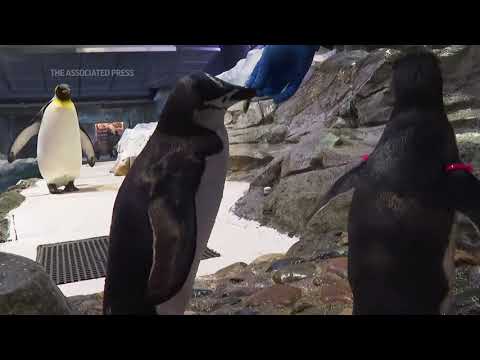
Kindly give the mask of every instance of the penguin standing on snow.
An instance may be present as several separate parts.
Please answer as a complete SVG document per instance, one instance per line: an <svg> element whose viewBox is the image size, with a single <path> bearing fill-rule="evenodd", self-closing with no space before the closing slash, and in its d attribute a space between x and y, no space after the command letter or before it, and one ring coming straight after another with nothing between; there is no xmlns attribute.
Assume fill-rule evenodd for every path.
<svg viewBox="0 0 480 360"><path fill-rule="evenodd" d="M112 218L104 296L104 314L183 314L191 295L193 284L200 260L213 227L223 194L229 156L227 132L224 123L225 110L237 102L255 97L255 91L229 84L203 73L196 73L179 80L166 102L155 131L138 157L121 185L115 203Z"/></svg>
<svg viewBox="0 0 480 360"><path fill-rule="evenodd" d="M33 119L30 125L21 131L14 141L9 150L8 159L10 163L14 161L17 155L33 136L38 135L37 154L39 170L42 176L46 181L50 193L55 194L60 193L58 187L65 186L64 192L70 192L79 190L74 186L74 180L79 177L82 163L82 148L86 154L89 165L93 167L95 163L95 155L93 145L88 135L79 125L76 109L71 99L71 92L69 86L65 84L61 84L55 87L55 95L37 114Z"/></svg>
<svg viewBox="0 0 480 360"><path fill-rule="evenodd" d="M405 54L394 63L392 85L395 100L391 117L373 153L361 163L339 179L333 186L322 201L321 207L338 194L354 188L354 193L349 215L348 231L349 241L349 279L354 299L353 314L441 314L448 310L449 295L454 275L454 253L455 245L449 238L456 209L467 216L480 227L480 183L471 173L471 167L460 163L455 135L444 110L443 99L443 82L438 59L425 49L416 49Z"/></svg>

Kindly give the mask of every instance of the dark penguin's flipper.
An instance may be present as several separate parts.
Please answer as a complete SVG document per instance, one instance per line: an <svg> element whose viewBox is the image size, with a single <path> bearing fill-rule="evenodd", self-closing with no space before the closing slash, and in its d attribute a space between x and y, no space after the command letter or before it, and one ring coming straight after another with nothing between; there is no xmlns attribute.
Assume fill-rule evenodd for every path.
<svg viewBox="0 0 480 360"><path fill-rule="evenodd" d="M52 194L60 194L62 193L55 184L47 184L49 191Z"/></svg>
<svg viewBox="0 0 480 360"><path fill-rule="evenodd" d="M465 171L454 171L447 173L447 192L449 203L449 205L466 216L480 229L480 181L473 175Z"/></svg>
<svg viewBox="0 0 480 360"><path fill-rule="evenodd" d="M331 200L338 195L346 192L357 186L359 180L363 175L365 171L366 167L366 162L364 161L359 164L343 175L335 182L329 190L323 197L313 213L308 217L307 222L323 207Z"/></svg>
<svg viewBox="0 0 480 360"><path fill-rule="evenodd" d="M81 146L83 151L86 155L88 162L88 163L92 168L95 164L96 160L96 155L95 153L93 144L90 138L85 130L80 126L80 132Z"/></svg>
<svg viewBox="0 0 480 360"><path fill-rule="evenodd" d="M38 135L40 128L41 122L43 117L44 111L49 104L53 101L51 100L41 108L41 109L33 118L29 125L24 129L20 133L15 139L10 148L8 152L8 162L12 162L15 161L17 155L22 149L29 141L34 136Z"/></svg>
<svg viewBox="0 0 480 360"><path fill-rule="evenodd" d="M188 214L186 219L179 219L167 202L162 199L158 198L151 202L148 212L153 236L153 259L148 280L147 291L147 295L148 301L152 304L159 304L164 302L174 296L181 288L187 279L194 259L196 247L196 224L194 201L186 212Z"/></svg>
<svg viewBox="0 0 480 360"><path fill-rule="evenodd" d="M65 187L64 192L75 192L80 190L76 187L75 186L73 181L69 182Z"/></svg>

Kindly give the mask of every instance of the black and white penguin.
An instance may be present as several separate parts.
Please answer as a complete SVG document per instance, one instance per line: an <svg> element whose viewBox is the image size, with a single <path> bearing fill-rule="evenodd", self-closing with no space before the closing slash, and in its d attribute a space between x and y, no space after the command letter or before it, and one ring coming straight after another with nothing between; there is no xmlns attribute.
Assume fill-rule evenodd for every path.
<svg viewBox="0 0 480 360"><path fill-rule="evenodd" d="M227 173L229 143L224 121L225 110L237 102L255 97L255 91L226 83L205 73L195 73L179 80L166 102L155 131L138 157L121 185L115 203L112 218L104 296L104 314L183 314L192 293L193 284L202 253L206 247L221 201Z"/></svg>
<svg viewBox="0 0 480 360"><path fill-rule="evenodd" d="M93 167L95 163L95 155L93 145L88 135L79 125L76 109L71 99L71 90L67 84L61 84L55 87L55 95L35 116L29 126L22 130L11 145L8 157L8 162L13 162L17 155L33 136L38 135L37 156L40 173L47 183L50 193L55 194L60 193L58 187L65 186L65 192L78 191L74 184L74 180L79 177L82 163L82 149L86 153L89 165Z"/></svg>
<svg viewBox="0 0 480 360"><path fill-rule="evenodd" d="M460 161L454 132L444 111L443 96L443 82L439 62L434 54L424 49L409 51L396 61L393 67L392 90L395 99L391 117L373 153L337 181L324 198L319 206L324 206L335 196L354 187L354 191L348 225L349 247L349 279L354 299L353 314L442 314L447 312L451 298L449 294L454 277L454 253L455 245L449 238L456 209L467 216L480 227L480 182L471 173L471 169Z"/></svg>

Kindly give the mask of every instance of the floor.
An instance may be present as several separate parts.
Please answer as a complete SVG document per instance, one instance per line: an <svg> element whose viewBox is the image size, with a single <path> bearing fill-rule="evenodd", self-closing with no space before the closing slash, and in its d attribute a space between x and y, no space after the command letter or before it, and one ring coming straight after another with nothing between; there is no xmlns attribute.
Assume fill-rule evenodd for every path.
<svg viewBox="0 0 480 360"><path fill-rule="evenodd" d="M75 182L80 192L57 195L49 194L46 183L42 180L32 187L22 192L26 199L21 205L10 213L11 233L14 240L0 245L0 251L17 254L35 260L37 245L69 241L108 235L111 219L111 214L116 195L123 178L114 176L109 172L114 162L99 162L92 169L88 165L82 166L80 178ZM262 227L258 223L241 219L228 210L248 189L248 183L227 182L221 207L208 246L221 254L221 257L202 261L197 276L207 275L233 263L241 261L248 263L259 256L270 253L284 253L297 239L281 234L270 228ZM104 278L59 285L59 287L66 296L85 295L103 291Z"/></svg>

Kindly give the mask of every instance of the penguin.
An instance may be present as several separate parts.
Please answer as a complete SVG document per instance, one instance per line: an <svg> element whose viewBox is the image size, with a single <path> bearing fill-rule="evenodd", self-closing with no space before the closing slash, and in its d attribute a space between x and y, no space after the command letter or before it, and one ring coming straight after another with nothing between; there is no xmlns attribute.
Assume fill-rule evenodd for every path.
<svg viewBox="0 0 480 360"><path fill-rule="evenodd" d="M348 256L349 281L353 295L353 315L444 314L452 312L451 290L454 278L454 253L455 245L449 235L453 224L455 211L463 213L480 227L480 181L472 174L470 165L461 164L455 136L444 109L443 98L443 81L439 59L429 50L416 48L407 50L394 62L391 88L394 96L394 102L391 116L379 141L374 150L348 172L337 180L322 199L319 208L323 207L338 194L354 189L348 222L349 251Z"/></svg>
<svg viewBox="0 0 480 360"><path fill-rule="evenodd" d="M34 117L29 125L19 133L13 142L9 150L8 159L10 163L14 161L17 155L33 136L38 135L37 154L38 164L41 175L46 181L50 193L55 194L61 193L59 187L65 186L64 191L68 192L79 191L74 185L74 180L79 177L82 163L82 149L86 153L89 165L93 167L95 163L95 154L92 142L84 129L80 127L75 106L72 101L70 87L66 84L56 85L54 96Z"/></svg>
<svg viewBox="0 0 480 360"><path fill-rule="evenodd" d="M115 201L111 223L104 294L103 311L105 315L126 314L136 314L183 315L192 293L193 284L202 253L206 247L222 199L229 158L229 143L224 121L225 110L236 103L256 96L255 90L232 85L200 71L184 77L179 80L169 96L163 109L156 128L143 150L138 156L120 188Z"/></svg>

